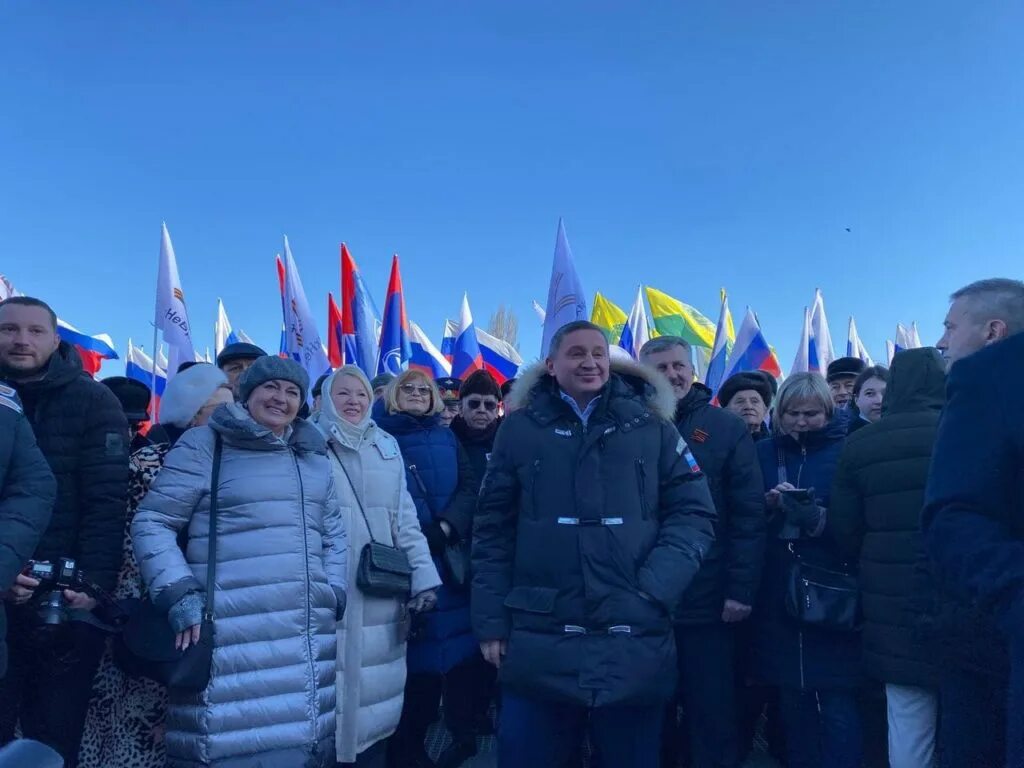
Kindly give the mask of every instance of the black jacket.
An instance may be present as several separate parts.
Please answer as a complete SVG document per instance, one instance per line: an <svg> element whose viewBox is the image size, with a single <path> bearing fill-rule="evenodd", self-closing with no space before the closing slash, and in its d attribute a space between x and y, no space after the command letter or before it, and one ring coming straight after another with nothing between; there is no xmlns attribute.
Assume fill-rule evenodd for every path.
<svg viewBox="0 0 1024 768"><path fill-rule="evenodd" d="M728 598L752 607L757 592L765 544L767 519L765 510L761 471L754 444L746 424L736 415L710 404L711 390L696 382L687 396L677 404L676 426L690 448L707 480L716 509L715 540L705 559L700 571L687 590L675 615L679 624L702 624L720 621L724 602Z"/></svg>
<svg viewBox="0 0 1024 768"><path fill-rule="evenodd" d="M8 590L31 556L50 519L56 491L53 475L37 445L31 428L22 413L20 402L11 388L0 383L0 592ZM5 608L0 603L0 679L5 675L7 665Z"/></svg>
<svg viewBox="0 0 1024 768"><path fill-rule="evenodd" d="M691 467L688 448L670 421L675 401L664 377L633 364L612 363L613 372L585 429L572 407L561 398L556 382L538 365L523 375L511 397L522 400L500 427L482 489L474 536L472 612L474 630L480 640L508 639L507 654L501 667L501 680L508 689L529 697L592 706L653 704L670 699L676 684L674 636L669 616L699 568L713 540L714 507L702 475Z"/></svg>
<svg viewBox="0 0 1024 768"><path fill-rule="evenodd" d="M495 439L501 420L494 421L489 428L483 431L471 429L460 415L455 417L451 424L451 429L466 453L473 467L475 477L482 481L486 471L488 459L493 449Z"/></svg>
<svg viewBox="0 0 1024 768"><path fill-rule="evenodd" d="M39 381L14 383L41 450L57 480L57 498L50 523L34 554L36 560L52 560L64 556L73 557L93 581L107 589L113 588L121 561L129 467L127 419L117 398L106 386L93 380L83 372L80 361L71 347L63 342L52 358L45 376Z"/></svg>
<svg viewBox="0 0 1024 768"><path fill-rule="evenodd" d="M920 523L930 462L944 400L945 374L941 358L933 348L903 351L894 358L883 406L883 418L875 424L864 424L849 436L836 473L828 517L828 530L851 560L858 557L864 621L862 638L865 673L884 683L932 688L936 683L936 668L921 635L931 604L932 587L926 570L919 567L924 552Z"/></svg>

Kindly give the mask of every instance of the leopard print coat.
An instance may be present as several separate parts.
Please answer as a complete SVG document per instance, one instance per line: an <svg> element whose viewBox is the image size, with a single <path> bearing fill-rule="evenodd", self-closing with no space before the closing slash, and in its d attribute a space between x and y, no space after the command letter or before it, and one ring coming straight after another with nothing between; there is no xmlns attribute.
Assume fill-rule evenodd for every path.
<svg viewBox="0 0 1024 768"><path fill-rule="evenodd" d="M163 739L167 702L167 691L163 686L146 679L128 677L113 661L111 646L109 641L96 676L79 755L79 768L164 768L166 761ZM123 561L114 595L117 599L138 598L142 596L142 584L138 565L134 556L130 534L131 523L138 506L162 466L171 444L163 443L144 447L132 454L123 550Z"/></svg>

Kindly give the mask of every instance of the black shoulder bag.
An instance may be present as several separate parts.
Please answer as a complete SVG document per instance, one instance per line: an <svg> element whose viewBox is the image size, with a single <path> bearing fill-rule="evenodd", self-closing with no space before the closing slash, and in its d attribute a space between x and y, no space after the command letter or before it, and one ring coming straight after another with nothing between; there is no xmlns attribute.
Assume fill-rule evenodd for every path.
<svg viewBox="0 0 1024 768"><path fill-rule="evenodd" d="M856 574L842 569L842 565L831 568L812 562L801 555L798 541L790 540L787 546L791 559L787 576L785 599L785 608L788 615L801 624L839 631L852 631L859 625L859 586ZM780 484L787 482L784 452L780 445L778 449L778 476Z"/></svg>
<svg viewBox="0 0 1024 768"><path fill-rule="evenodd" d="M210 681L214 643L214 608L219 477L222 449L221 435L215 434L210 496L207 571L205 603L199 642L183 651L175 649L175 633L169 623L166 612L160 610L146 597L136 602L128 621L114 643L114 658L119 667L130 676L147 678L171 688L195 692L204 691Z"/></svg>
<svg viewBox="0 0 1024 768"><path fill-rule="evenodd" d="M465 589L470 582L469 567L469 558L464 541L451 542L453 541L447 540L441 558L444 573L442 577L448 585L460 589ZM432 514L436 514L432 508L429 500L430 495L415 465L410 465L409 469L416 481L423 495L425 503Z"/></svg>
<svg viewBox="0 0 1024 768"><path fill-rule="evenodd" d="M407 556L402 550L376 541L359 494L344 464L332 445L331 449L348 482L365 523L371 541L362 548L357 568L356 580L358 588L365 594L375 597L407 599L411 596L412 569Z"/></svg>

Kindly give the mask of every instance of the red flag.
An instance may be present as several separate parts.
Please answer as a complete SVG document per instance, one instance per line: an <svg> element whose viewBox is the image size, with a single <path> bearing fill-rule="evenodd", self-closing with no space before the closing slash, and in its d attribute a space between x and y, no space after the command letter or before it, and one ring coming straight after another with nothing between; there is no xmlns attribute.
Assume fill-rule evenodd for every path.
<svg viewBox="0 0 1024 768"><path fill-rule="evenodd" d="M343 347L342 340L342 313L334 299L333 294L329 293L328 298L329 302L328 313L328 354L329 362L332 368L339 368L344 364L342 351Z"/></svg>

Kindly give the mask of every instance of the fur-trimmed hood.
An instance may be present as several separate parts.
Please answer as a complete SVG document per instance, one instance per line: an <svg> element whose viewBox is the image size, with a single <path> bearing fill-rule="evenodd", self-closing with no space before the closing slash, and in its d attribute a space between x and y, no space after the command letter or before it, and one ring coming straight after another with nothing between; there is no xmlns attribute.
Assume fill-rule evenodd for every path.
<svg viewBox="0 0 1024 768"><path fill-rule="evenodd" d="M676 407L676 399L672 386L666 377L654 369L643 366L635 361L612 358L610 362L611 378L617 377L639 397L640 396L653 413L671 423L674 418ZM516 380L505 400L511 410L518 410L527 407L534 390L539 386L553 387L553 379L547 372L545 361L539 361L524 370Z"/></svg>

